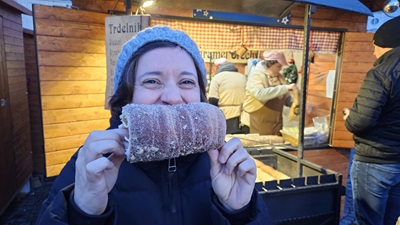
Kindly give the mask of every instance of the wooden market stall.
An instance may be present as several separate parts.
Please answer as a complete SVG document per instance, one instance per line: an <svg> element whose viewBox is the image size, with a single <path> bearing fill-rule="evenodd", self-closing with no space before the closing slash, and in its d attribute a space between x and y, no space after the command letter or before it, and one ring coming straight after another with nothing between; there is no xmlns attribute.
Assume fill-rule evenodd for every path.
<svg viewBox="0 0 400 225"><path fill-rule="evenodd" d="M105 65L104 20L110 9L123 11L124 7L124 2L106 1L99 5L96 1L77 1L73 4L81 10L41 6L37 5L34 9L35 31L38 60L38 65L43 124L44 156L46 164L46 171L47 177L57 175L62 167L72 154L83 142L87 134L93 129L104 129L108 127L109 112L103 108L104 100L106 73ZM306 116L306 124L312 124L312 117L325 115L330 112L332 120L330 124L331 138L329 144L334 147L351 148L353 144L351 134L345 130L341 116L342 107L350 107L360 86L347 84L355 81L354 76L359 77L358 84L360 84L367 68L372 65L371 57L359 57L357 56L372 54L372 49L360 47L370 41L371 35L365 32L366 16L344 11L322 7L318 7L313 17L311 26L322 26L329 32L340 33L340 37L337 41L337 54L327 54L323 51L315 53L314 61L310 66L309 84L307 94L307 105L309 109ZM151 25L164 24L179 27L195 26L210 30L215 29L229 31L232 26L245 27L267 31L265 27L258 24L256 26L223 22L213 23L202 20L192 20L192 10L184 9L159 8L155 7L148 10L152 15ZM325 97L327 70L338 69L338 77L336 85L337 92L334 99ZM299 5L291 9L291 21L301 33L300 20L304 11L304 5ZM236 63L240 70L245 72L243 63ZM197 40L195 35L194 40L204 46L204 40ZM314 34L322 29L317 29ZM212 68L211 73L216 69Z"/></svg>
<svg viewBox="0 0 400 225"><path fill-rule="evenodd" d="M0 0L0 156L0 215L4 211L7 206L17 194L27 181L32 173L32 161L30 131L29 113L25 72L24 43L24 34L22 24L21 14L31 14L31 12L22 6L11 0Z"/></svg>
<svg viewBox="0 0 400 225"><path fill-rule="evenodd" d="M71 156L83 142L89 131L97 129L104 129L108 127L109 112L103 108L106 83L104 21L109 10L124 10L123 2L107 1L98 4L94 1L73 2L80 10L35 5L34 10L35 30L43 124L45 165L47 176L56 176ZM371 36L361 28L366 22L366 16L319 6L313 17L312 25L317 27L311 29L313 38L333 33L335 38L328 42L334 45L334 53L326 54L327 50L314 45L315 55L311 64L307 88L307 106L310 110L306 114L305 122L310 125L313 117L329 114L332 119L330 124L331 138L329 144L334 147L351 148L353 144L350 133L343 129L341 117L342 107L350 107L360 86L347 84L355 81L353 76L363 77L366 69L360 70L356 67L372 67L371 58L357 57L362 52L367 55L369 48L355 48L368 42ZM293 33L302 33L302 27L299 19L304 11L304 6L299 5L291 10L293 21L292 27L269 27L265 25L227 22L198 20L192 18L192 10L156 8L147 11L152 14L151 25L164 24L185 30L203 49L207 49L207 42L214 44L217 42L203 34L200 35L191 31L191 27L210 32L230 32L238 30L258 30L265 33L271 30L277 33L289 30ZM330 210L334 210L334 221L338 219L338 205L336 201L342 180L340 174L347 173L347 158L340 158L340 163L335 173L320 166L307 163L305 167L305 176L320 175L327 175L329 190L327 194L334 205ZM333 99L326 97L326 79L329 70L337 70L336 94ZM293 166L296 160L285 153L277 151L278 156L275 162L283 168L298 172ZM332 157L322 150L314 152L321 157ZM236 62L241 71L245 71L243 62ZM290 159L285 163L278 163L284 159ZM333 181L330 175L338 176ZM281 196L282 192L277 192L275 196ZM292 167L282 166L289 163ZM297 50L302 49L301 42ZM321 171L330 171L328 175ZM211 67L211 74L216 69ZM267 49L265 45L258 48ZM306 186L305 190L312 190ZM316 38L311 41L316 43ZM338 146L333 145L337 141ZM297 191L292 190L285 193Z"/></svg>

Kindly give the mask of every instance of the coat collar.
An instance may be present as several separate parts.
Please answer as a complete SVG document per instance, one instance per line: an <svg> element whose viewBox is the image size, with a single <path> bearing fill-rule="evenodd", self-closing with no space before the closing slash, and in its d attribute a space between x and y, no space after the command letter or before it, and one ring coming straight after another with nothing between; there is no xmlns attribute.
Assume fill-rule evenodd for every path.
<svg viewBox="0 0 400 225"><path fill-rule="evenodd" d="M398 56L400 53L400 46L395 48L394 48L391 50L387 52L377 59L374 64L374 67L379 65L384 62L393 57L398 57Z"/></svg>

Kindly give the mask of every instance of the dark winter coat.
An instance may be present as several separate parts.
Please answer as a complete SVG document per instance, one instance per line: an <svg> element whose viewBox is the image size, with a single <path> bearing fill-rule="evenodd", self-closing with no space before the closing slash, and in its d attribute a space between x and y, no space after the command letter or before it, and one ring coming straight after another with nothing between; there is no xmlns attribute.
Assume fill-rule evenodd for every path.
<svg viewBox="0 0 400 225"><path fill-rule="evenodd" d="M354 134L354 139L356 146L356 151L355 160L374 163L400 163L400 69L400 46L387 52L383 55L374 63L374 67L368 72L361 86L360 90L349 115L345 122L346 128Z"/></svg>
<svg viewBox="0 0 400 225"><path fill-rule="evenodd" d="M176 158L176 172L168 172L168 160L159 162L129 164L126 160L121 165L118 178L114 187L109 194L109 204L105 213L99 216L90 216L79 210L74 204L72 193L75 174L76 153L70 160L57 178L49 194L48 199L43 203L41 211L38 217L37 224L135 224L148 224L161 225L165 224L178 225L201 225L216 224L220 225L237 224L271 224L269 215L265 205L258 193L254 191L250 204L243 210L233 213L226 212L220 204L212 190L210 175L210 161L207 153L202 153Z"/></svg>

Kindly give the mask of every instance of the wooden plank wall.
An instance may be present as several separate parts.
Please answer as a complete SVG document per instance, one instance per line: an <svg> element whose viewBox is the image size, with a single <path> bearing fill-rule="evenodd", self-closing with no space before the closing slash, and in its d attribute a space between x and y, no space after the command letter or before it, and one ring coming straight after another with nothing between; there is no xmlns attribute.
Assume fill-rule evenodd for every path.
<svg viewBox="0 0 400 225"><path fill-rule="evenodd" d="M347 108L352 107L354 101L357 95L362 82L369 69L371 69L376 59L373 55L374 48L372 44L373 33L350 32L346 32L345 34L342 52L341 70L340 74L337 93L337 99L335 105L336 110L334 116L332 146L337 147L350 148L354 147L354 142L352 138L352 134L348 132L344 125L343 115L342 112L343 108Z"/></svg>
<svg viewBox="0 0 400 225"><path fill-rule="evenodd" d="M22 26L21 11L17 8L13 8L16 6L22 7L12 1L0 1L0 15L3 21L2 23L4 50L5 62L5 73L1 76L6 76L8 81L8 93L9 99L6 100L11 112L11 126L8 132L11 133L11 138L6 142L10 143L11 148L3 149L13 156L10 163L14 165L1 172L12 176L12 182L2 180L2 185L6 185L12 189L13 193L6 197L10 199L23 186L30 176L32 172L32 166L31 145L30 134L29 115L26 83L23 38L23 30ZM2 210L0 207L0 214Z"/></svg>
<svg viewBox="0 0 400 225"><path fill-rule="evenodd" d="M82 145L89 132L93 130L103 130L108 127L110 114L108 110L104 109L105 90L106 84L105 34L104 22L107 14L102 14L78 10L35 5L34 9L37 55L39 71L42 114L46 164L46 176L52 176L57 175L73 153Z"/></svg>
<svg viewBox="0 0 400 225"><path fill-rule="evenodd" d="M11 114L10 105L6 103L0 107L0 136L1 134L0 143L0 152L1 156L0 161L0 180L7 185L0 185L0 216L9 203L16 190L15 175L15 169L14 154L11 149L12 149L12 136L9 130L12 130L11 119ZM6 69L6 63L3 24L3 18L4 17L0 16L0 99L8 101L9 99L8 81ZM0 14L2 14L2 10L0 8Z"/></svg>
<svg viewBox="0 0 400 225"><path fill-rule="evenodd" d="M95 0L72 0L72 5L82 10L103 13L108 13L108 10L112 10L125 12L125 1L105 0L104 0L100 3L99 1Z"/></svg>
<svg viewBox="0 0 400 225"><path fill-rule="evenodd" d="M3 11L2 9L3 22L6 63L9 91L9 103L11 107L12 119L12 150L15 155L17 185L20 186L25 182L32 172L31 146L30 134L28 102L26 93L27 91L26 85L25 70L22 21L20 12L11 13L10 11Z"/></svg>
<svg viewBox="0 0 400 225"><path fill-rule="evenodd" d="M41 105L40 101L39 80L37 64L36 56L35 43L33 33L33 31L29 30L24 30L24 44L26 76L27 81L29 110L30 127L30 131L32 143L33 174L45 174L45 165L43 133Z"/></svg>

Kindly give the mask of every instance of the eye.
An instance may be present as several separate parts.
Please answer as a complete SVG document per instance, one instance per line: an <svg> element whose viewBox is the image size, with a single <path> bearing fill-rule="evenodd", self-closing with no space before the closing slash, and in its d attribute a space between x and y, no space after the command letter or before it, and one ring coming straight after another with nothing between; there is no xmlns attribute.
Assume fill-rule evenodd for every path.
<svg viewBox="0 0 400 225"><path fill-rule="evenodd" d="M184 80L180 82L182 83L180 84L189 85L195 85L195 82L192 80Z"/></svg>
<svg viewBox="0 0 400 225"><path fill-rule="evenodd" d="M159 82L157 80L153 79L150 79L146 80L142 83L147 84L158 84Z"/></svg>
<svg viewBox="0 0 400 225"><path fill-rule="evenodd" d="M179 84L179 86L183 89L190 89L196 87L197 83L197 82L191 79L182 79Z"/></svg>
<svg viewBox="0 0 400 225"><path fill-rule="evenodd" d="M158 88L162 85L160 81L156 79L147 79L143 81L142 84L145 87L152 89Z"/></svg>

